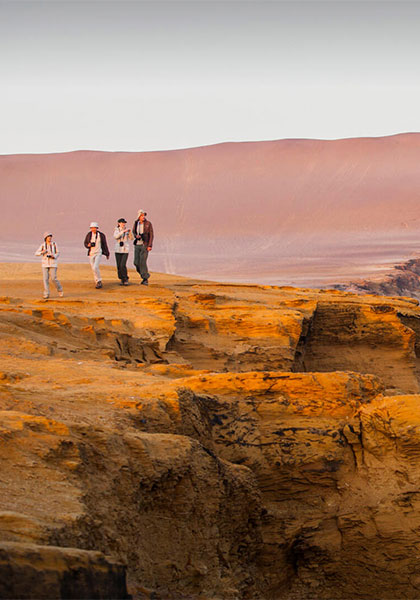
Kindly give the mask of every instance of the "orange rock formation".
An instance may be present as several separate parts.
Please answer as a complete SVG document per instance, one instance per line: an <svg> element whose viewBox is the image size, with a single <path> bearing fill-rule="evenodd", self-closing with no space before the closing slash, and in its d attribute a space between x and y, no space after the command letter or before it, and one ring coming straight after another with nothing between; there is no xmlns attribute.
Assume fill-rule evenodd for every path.
<svg viewBox="0 0 420 600"><path fill-rule="evenodd" d="M134 598L228 598L307 600L314 598L417 598L420 593L417 565L420 540L420 473L417 465L420 452L419 338L420 312L415 299L358 296L348 293L262 286L224 285L156 274L149 288L117 286L113 269L104 266L104 290L93 290L88 266L60 266L66 297L40 301L39 266L4 266L0 311L0 462L0 573L15 574L0 591L0 597L30 598L34 579L39 597L73 597L103 598L105 588L125 597L122 563L126 565L128 588Z"/></svg>

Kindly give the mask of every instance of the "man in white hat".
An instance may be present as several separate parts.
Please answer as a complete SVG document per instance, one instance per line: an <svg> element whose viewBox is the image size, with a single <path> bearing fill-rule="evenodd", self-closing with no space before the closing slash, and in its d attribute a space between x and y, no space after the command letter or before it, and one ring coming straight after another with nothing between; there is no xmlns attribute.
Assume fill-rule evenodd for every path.
<svg viewBox="0 0 420 600"><path fill-rule="evenodd" d="M152 248L154 236L153 228L151 222L146 219L146 213L143 209L139 209L138 216L133 225L132 231L134 238L134 265L142 279L141 284L147 286L150 275L147 268L147 261L148 255Z"/></svg>
<svg viewBox="0 0 420 600"><path fill-rule="evenodd" d="M103 288L99 267L102 254L105 255L108 261L110 255L105 234L99 231L99 226L97 222L90 222L90 232L85 236L84 245L87 248L91 266L93 272L95 283L95 287L98 289Z"/></svg>

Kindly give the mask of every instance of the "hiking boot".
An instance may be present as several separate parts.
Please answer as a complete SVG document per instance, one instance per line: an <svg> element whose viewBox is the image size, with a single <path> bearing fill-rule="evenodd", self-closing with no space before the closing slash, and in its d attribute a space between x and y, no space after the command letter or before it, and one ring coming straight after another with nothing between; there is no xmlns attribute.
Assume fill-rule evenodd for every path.
<svg viewBox="0 0 420 600"><path fill-rule="evenodd" d="M49 297L49 295L47 294L43 294L43 298L46 299L50 298Z"/></svg>
<svg viewBox="0 0 420 600"><path fill-rule="evenodd" d="M130 285L129 284L127 279L126 281L124 281L122 285L126 286Z"/></svg>
<svg viewBox="0 0 420 600"><path fill-rule="evenodd" d="M103 286L102 287L102 282L100 281L99 280L96 284L95 288L97 289L101 289Z"/></svg>
<svg viewBox="0 0 420 600"><path fill-rule="evenodd" d="M148 286L148 280L146 279L142 279L141 284L141 285L145 285Z"/></svg>

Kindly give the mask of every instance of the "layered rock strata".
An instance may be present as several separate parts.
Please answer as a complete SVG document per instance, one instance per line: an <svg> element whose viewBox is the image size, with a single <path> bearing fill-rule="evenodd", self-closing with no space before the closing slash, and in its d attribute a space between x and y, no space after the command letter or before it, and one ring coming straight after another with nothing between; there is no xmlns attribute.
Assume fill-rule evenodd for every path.
<svg viewBox="0 0 420 600"><path fill-rule="evenodd" d="M66 298L45 302L36 299L31 281L5 282L0 307L0 479L0 568L14 574L0 597L21 598L37 578L36 597L82 597L103 597L103 587L124 598L123 563L127 569L128 592L135 598L231 598L303 600L313 598L417 598L420 593L417 565L420 542L419 498L420 404L417 351L420 346L420 311L413 299L358 297L348 293L251 286L218 285L159 275L148 289L120 288L107 279L100 295L89 288L82 295L72 276L80 267L63 267ZM48 565L54 558L60 566L54 573Z"/></svg>
<svg viewBox="0 0 420 600"><path fill-rule="evenodd" d="M8 542L0 542L0 598L9 598L53 600L60 598L75 600L85 597L97 600L105 600L111 598L129 599L127 592L125 578L125 569L122 565L106 559L100 552L91 552L75 549Z"/></svg>
<svg viewBox="0 0 420 600"><path fill-rule="evenodd" d="M384 274L380 274L363 279L355 280L345 283L336 284L332 287L339 290L354 292L360 294L369 294L399 296L411 297L416 299L420 299L420 258L414 258L395 265Z"/></svg>

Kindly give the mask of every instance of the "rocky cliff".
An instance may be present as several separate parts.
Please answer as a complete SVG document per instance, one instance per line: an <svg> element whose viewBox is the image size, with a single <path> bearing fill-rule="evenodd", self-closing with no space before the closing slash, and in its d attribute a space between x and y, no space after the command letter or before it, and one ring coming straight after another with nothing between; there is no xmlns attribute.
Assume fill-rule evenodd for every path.
<svg viewBox="0 0 420 600"><path fill-rule="evenodd" d="M104 290L93 290L88 266L60 266L66 297L40 301L39 267L3 265L0 305L0 480L0 565L2 598L126 598L199 598L308 600L315 598L419 598L418 551L420 547L420 390L419 386L420 312L416 299L397 297L357 296L347 292L219 284L157 274L148 289L135 284L123 289L116 284L113 269L105 267Z"/></svg>
<svg viewBox="0 0 420 600"><path fill-rule="evenodd" d="M414 258L398 264L391 268L384 274L365 279L354 280L347 283L333 285L333 288L344 291L349 291L361 294L368 294L402 296L407 296L420 299L420 259Z"/></svg>

